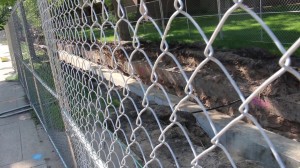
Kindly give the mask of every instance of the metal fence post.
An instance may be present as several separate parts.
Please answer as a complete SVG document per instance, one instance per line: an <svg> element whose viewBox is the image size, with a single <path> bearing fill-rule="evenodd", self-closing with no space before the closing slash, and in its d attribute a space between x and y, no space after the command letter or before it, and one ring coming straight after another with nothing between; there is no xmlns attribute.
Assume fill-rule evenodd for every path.
<svg viewBox="0 0 300 168"><path fill-rule="evenodd" d="M221 3L220 0L217 0L218 15L219 21L222 19ZM220 33L220 37L222 41L224 36L223 33L223 29L221 28Z"/></svg>
<svg viewBox="0 0 300 168"><path fill-rule="evenodd" d="M16 66L20 81L24 88L26 93L29 95L29 89L25 72L23 68L23 66L20 60L23 59L21 47L20 40L18 37L18 31L15 29L19 27L18 26L16 23L18 23L16 20L17 17L15 13L12 13L10 20L8 23L8 27L9 27L11 45L10 50L11 56L14 57L14 58L16 62ZM28 96L28 98L31 103L31 98ZM18 6L19 4L15 5Z"/></svg>
<svg viewBox="0 0 300 168"><path fill-rule="evenodd" d="M260 9L259 13L260 11L259 15L262 20L263 20L262 11L262 0L260 0ZM261 27L260 36L262 42L263 40L263 30Z"/></svg>
<svg viewBox="0 0 300 168"><path fill-rule="evenodd" d="M190 38L191 36L190 23L189 19L187 17L187 23L189 35ZM187 14L188 12L188 7L186 1L185 2L185 6Z"/></svg>
<svg viewBox="0 0 300 168"><path fill-rule="evenodd" d="M159 1L160 12L162 21L162 25L163 31L165 30L165 26L164 15L162 4L161 0L157 0Z"/></svg>

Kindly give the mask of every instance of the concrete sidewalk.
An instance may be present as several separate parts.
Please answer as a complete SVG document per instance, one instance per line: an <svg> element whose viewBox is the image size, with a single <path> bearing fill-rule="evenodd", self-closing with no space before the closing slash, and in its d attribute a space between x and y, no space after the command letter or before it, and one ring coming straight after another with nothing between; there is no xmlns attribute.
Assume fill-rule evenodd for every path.
<svg viewBox="0 0 300 168"><path fill-rule="evenodd" d="M0 118L0 168L29 168L33 167L38 168L58 168L63 167L62 164L49 140L47 135L40 125L35 125L35 124L31 117L30 112L25 113L5 118ZM27 105L28 103L23 89L19 82L6 82L4 79L14 73L11 62L0 62L0 113L6 111ZM9 57L8 46L0 44L0 57Z"/></svg>

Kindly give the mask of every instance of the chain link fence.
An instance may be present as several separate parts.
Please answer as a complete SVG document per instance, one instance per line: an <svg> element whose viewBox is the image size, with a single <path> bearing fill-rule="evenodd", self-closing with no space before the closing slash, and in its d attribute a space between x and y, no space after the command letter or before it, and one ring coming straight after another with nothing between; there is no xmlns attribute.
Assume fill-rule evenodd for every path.
<svg viewBox="0 0 300 168"><path fill-rule="evenodd" d="M291 44L295 42L300 34L298 27L299 27L300 0L244 0L243 3L252 10L272 29L274 33L281 42L287 44ZM273 43L272 39L264 32L252 17L242 10L235 10L230 16L222 28L220 32L218 40L233 41L239 40L239 44L244 42L238 39L247 39L247 42L258 42ZM205 33L209 36L211 36L218 23L227 10L235 3L231 0L205 0L201 1L185 0L183 10L191 15L196 22L200 25ZM148 10L148 15L152 17L163 30L171 16L176 11L173 7L173 0L153 0L145 2ZM197 34L197 30L191 21L180 15L176 17L173 23L177 27L173 29L175 33L179 31L182 33L176 36L186 39L189 42L199 42L199 37L193 37ZM139 12L137 5L138 1L127 0L123 4L125 13L129 21L133 24L138 20ZM145 34L150 31L155 31L151 24L147 24L147 20L144 20L142 25L143 29L141 29L142 34ZM169 38L171 42L177 42L176 39ZM240 47L244 47L244 45L239 45ZM172 30L169 34L173 34Z"/></svg>
<svg viewBox="0 0 300 168"><path fill-rule="evenodd" d="M296 0L285 0L281 1L275 0L245 0L244 4L255 12L273 31L276 36L282 43L286 43L291 44L295 42L300 32L297 31L298 24L300 11L300 1ZM232 14L231 18L228 22L223 29L224 29L224 39L226 38L230 39L232 35L230 32L230 27L235 26L239 27L248 24L252 24L252 26L244 29L241 29L240 32L245 32L246 30L249 35L249 40L260 42L258 41L272 43L272 40L262 28L261 30L259 25L255 24L255 21L246 13L241 10L237 10ZM233 3L229 0L224 1L220 1L220 12L221 16L228 10ZM237 34L242 38L242 34Z"/></svg>
<svg viewBox="0 0 300 168"><path fill-rule="evenodd" d="M3 30L1 31L0 32L0 42L5 42L6 40L6 35L4 30Z"/></svg>
<svg viewBox="0 0 300 168"><path fill-rule="evenodd" d="M48 55L46 47L40 43L44 38L42 31L41 22L38 11L38 7L36 4L35 8L38 12L28 12L28 10L34 10L32 6L27 6L26 2L20 2L17 3L5 28L13 65L18 74L19 79L24 88L31 105L35 111L39 119L60 157L63 158L63 164L67 167L73 167L73 162L71 156L71 145L68 140L60 111L58 100L55 94L51 94L55 88Z"/></svg>
<svg viewBox="0 0 300 168"><path fill-rule="evenodd" d="M41 0L37 1L20 1L14 8L5 30L16 70L30 102L62 161L65 167L299 167L299 140L300 120L297 113L299 106L299 58L293 55L299 51L300 39L298 33L291 33L296 40L291 47L286 50L282 45L283 41L272 30L277 28L267 25L272 24L262 19L268 15L257 11L256 2L252 6L247 0L223 1L185 1L181 0L159 1L82 0ZM213 46L221 31L223 38L230 37L225 30L238 31L234 25L227 25L233 15L249 17L254 21L243 26L250 29L254 23L263 37L272 40L281 53L281 57L274 57L258 49L232 52L216 51ZM192 9L200 6L207 14L219 12L211 22L199 21ZM169 39L188 40L195 38L204 42L196 45L171 45ZM260 3L259 10L268 11L270 5L266 3ZM205 26L216 23L212 32L207 32ZM191 33L188 29L182 34L183 24L195 30ZM296 1L291 1L289 5L295 7ZM210 7L209 2L220 8ZM235 24L245 24L239 21Z"/></svg>

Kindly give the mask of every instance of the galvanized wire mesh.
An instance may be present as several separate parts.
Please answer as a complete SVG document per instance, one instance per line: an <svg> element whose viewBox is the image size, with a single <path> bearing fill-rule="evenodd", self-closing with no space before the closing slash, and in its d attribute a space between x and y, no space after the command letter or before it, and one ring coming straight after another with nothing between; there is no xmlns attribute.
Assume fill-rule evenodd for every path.
<svg viewBox="0 0 300 168"><path fill-rule="evenodd" d="M300 72L291 65L291 56L300 46L300 38L287 50L283 47L281 43L255 10L248 3L241 0L227 1L222 15L210 38L203 30L200 23L196 22L187 9L185 1L181 0L172 1L173 7L170 13L170 18L164 23L155 21L145 0L136 1L136 9L139 13L136 22L131 22L128 11L122 0L86 0L80 1L40 0L37 5L40 12L41 22L37 21L28 22L32 16L27 16L22 2L18 4L11 17L8 26L13 52L21 82L26 89L30 100L66 167L220 167L247 167L274 166L285 167L285 163L277 151L268 135L258 122L256 118L249 113L249 104L270 84L287 72L300 81ZM219 33L234 12L241 12L254 20L275 44L281 53L278 71L267 78L253 91L247 97L229 70L215 53L213 45ZM215 113L209 111L200 95L195 94L195 90L204 86L196 83L197 75L202 73L204 69L213 64L217 67L232 88L233 94L238 96L239 115L229 118L225 125L220 125L221 119L212 118ZM204 41L203 58L193 71L188 71L175 51L170 47L168 39L170 29L175 23L178 16L187 20L196 31L200 41ZM266 150L271 155L267 161L255 157L245 158L246 154L254 151L241 151L239 154L234 146L238 142L233 139L226 139L226 135L246 119L250 121L264 141L259 143L266 144ZM149 42L141 39L150 34L141 33L144 22L153 27L156 32L149 35L159 37L159 42L153 43L149 46L155 48L155 56L146 49ZM45 43L33 40L32 34L40 29L33 29L42 25ZM168 69L176 70L177 75L171 77L162 72L161 67ZM167 92L173 89L181 91L181 95L177 97ZM181 87L175 86L176 81L181 81ZM203 123L198 123L201 119L207 123L205 128ZM163 82L168 79L172 85Z"/></svg>
<svg viewBox="0 0 300 168"><path fill-rule="evenodd" d="M294 43L299 35L296 29L294 31L292 26L296 26L300 9L299 3L300 1L290 0L276 1L278 0L244 0L243 3L252 10L271 28L278 39L283 43ZM236 10L228 22L226 27L226 23L224 29L224 39L231 39L231 34L228 30L229 26L240 26L245 22L253 24L251 28L245 28L244 30L240 30L240 32L246 31L252 36L249 36L248 41L265 42L273 42L272 38L269 38L268 34L264 31L262 29L258 31L255 27L260 25L255 25L255 20L245 12L241 10ZM220 14L222 15L232 6L233 2L229 0L227 1L220 1ZM242 34L236 33L237 36L243 36ZM286 20L289 20L289 22L286 22L288 24L284 24Z"/></svg>
<svg viewBox="0 0 300 168"><path fill-rule="evenodd" d="M297 28L297 21L299 21L300 6L298 0L244 0L243 3L257 14L273 31L273 32L282 43L293 44L296 40L300 33ZM258 24L255 24L255 20L245 12L242 10L236 10L231 15L223 27L221 33L219 40L231 41L239 39L235 37L248 39L244 41L240 41L240 43L251 42L255 42L274 43L265 32L260 29ZM183 10L191 15L196 22L202 25L203 31L210 37L215 27L225 13L234 3L232 0L210 0L194 1L189 0L183 1L184 5ZM173 0L154 0L145 2L148 9L148 15L152 17L160 27L164 27L175 10L173 6ZM181 25L177 30L183 29L187 30L185 33L177 34L177 37L186 38L197 42L198 37L194 37L197 31L189 20L184 17L178 16L174 21ZM134 2L135 1L124 1L123 5L124 7L124 11L128 20L133 24L139 19L135 18L140 14ZM144 20L140 30L142 32L153 31L152 27ZM248 24L253 24L252 26L244 27ZM232 27L236 27L234 31L232 31ZM245 45L238 45L241 47ZM247 34L244 33L246 30Z"/></svg>
<svg viewBox="0 0 300 168"><path fill-rule="evenodd" d="M31 105L35 111L38 118L43 126L60 157L64 157L63 162L66 167L73 167L73 163L71 155L71 148L65 130L57 98L49 90L55 88L46 47L39 43L38 39L43 40L43 36L41 24L41 19L38 14L38 6L35 6L37 13L28 12L33 6L26 6L26 2L18 2L14 8L10 18L6 27L6 33L8 37L8 42L14 67L18 74L19 79L25 90ZM36 38L37 31L41 33L41 37Z"/></svg>
<svg viewBox="0 0 300 168"><path fill-rule="evenodd" d="M4 30L0 31L0 42L6 41L6 34Z"/></svg>

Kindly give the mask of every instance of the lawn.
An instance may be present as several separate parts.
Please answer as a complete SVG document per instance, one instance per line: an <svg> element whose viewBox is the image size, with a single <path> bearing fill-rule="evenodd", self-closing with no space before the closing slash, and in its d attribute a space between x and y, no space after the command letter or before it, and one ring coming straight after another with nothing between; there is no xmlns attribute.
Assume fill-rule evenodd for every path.
<svg viewBox="0 0 300 168"><path fill-rule="evenodd" d="M231 15L223 27L222 31L223 39L218 36L213 45L216 48L228 49L245 48L258 47L266 49L275 54L280 55L279 51L272 41L257 22L248 14ZM298 13L281 13L279 14L263 14L262 16L264 21L271 29L278 38L284 45L287 48L300 37L300 18ZM167 38L168 43L187 43L187 44L203 42L202 38L193 24L185 18L175 18L172 22ZM139 26L138 35L141 41L156 42L160 42L160 38L159 34L151 22L144 22ZM218 16L204 16L195 18L194 19L203 30L208 38L212 35L219 21ZM107 27L104 31L105 39L103 34L101 35L101 28L94 28L92 34L90 29L85 29L84 33L80 33L88 39L91 39L91 35L95 36L101 43L105 41L110 42L114 41L114 36L113 29ZM300 52L298 51L298 56Z"/></svg>

